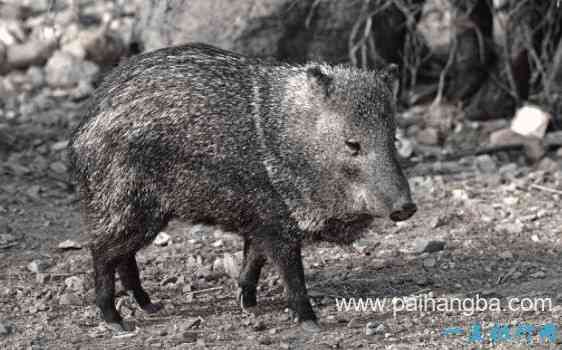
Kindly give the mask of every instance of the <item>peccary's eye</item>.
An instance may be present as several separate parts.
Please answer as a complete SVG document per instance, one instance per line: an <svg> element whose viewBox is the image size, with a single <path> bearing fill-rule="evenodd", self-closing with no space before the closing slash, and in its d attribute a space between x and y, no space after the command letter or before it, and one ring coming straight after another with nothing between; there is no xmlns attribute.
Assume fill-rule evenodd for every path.
<svg viewBox="0 0 562 350"><path fill-rule="evenodd" d="M348 139L350 140L346 140L345 144L351 153L352 156L357 156L360 152L361 148L360 144L357 140L353 139Z"/></svg>

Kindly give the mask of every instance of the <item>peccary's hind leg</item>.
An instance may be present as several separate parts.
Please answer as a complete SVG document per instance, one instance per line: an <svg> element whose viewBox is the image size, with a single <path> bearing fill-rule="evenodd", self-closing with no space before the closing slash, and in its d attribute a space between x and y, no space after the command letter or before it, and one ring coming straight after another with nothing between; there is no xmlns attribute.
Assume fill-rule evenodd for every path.
<svg viewBox="0 0 562 350"><path fill-rule="evenodd" d="M303 329L310 332L318 332L320 329L317 323L317 318L312 308L306 289L304 271L301 252L301 242L296 240L285 240L278 236L271 237L267 251L268 256L278 269L281 276L285 282L287 294L288 307L296 313L299 321Z"/></svg>
<svg viewBox="0 0 562 350"><path fill-rule="evenodd" d="M141 284L139 272L135 256L134 253L123 258L117 266L117 270L119 274L122 283L125 288L132 293L139 306L147 313L154 313L160 310L163 306L159 303L152 303L148 293L143 288Z"/></svg>
<svg viewBox="0 0 562 350"><path fill-rule="evenodd" d="M250 239L244 239L244 254L242 267L239 279L239 298L242 309L255 306L257 305L256 290L262 268L266 260L265 256L257 250L256 243Z"/></svg>
<svg viewBox="0 0 562 350"><path fill-rule="evenodd" d="M94 272L96 299L96 304L101 312L103 320L110 324L117 324L126 330L126 329L121 316L116 309L114 301L115 297L115 270L117 263L116 259L108 258L104 250L92 248L92 254L94 266Z"/></svg>
<svg viewBox="0 0 562 350"><path fill-rule="evenodd" d="M139 304L146 312L154 312L161 308L158 304L152 304L148 295L141 285L138 268L136 262L135 253L151 241L167 222L156 215L152 217L146 215L140 211L129 211L127 216L123 216L121 231L117 232L104 232L99 240L93 244L92 251L95 274L96 304L100 309L104 320L114 329L120 328L127 331L134 329L134 326L124 322L115 307L114 301L115 297L115 271L117 270L125 288L131 291Z"/></svg>

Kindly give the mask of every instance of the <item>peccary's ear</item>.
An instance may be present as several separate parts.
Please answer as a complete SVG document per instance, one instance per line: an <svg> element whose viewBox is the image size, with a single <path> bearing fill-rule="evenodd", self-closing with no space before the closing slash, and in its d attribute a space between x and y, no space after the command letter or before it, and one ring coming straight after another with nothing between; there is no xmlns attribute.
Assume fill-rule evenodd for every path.
<svg viewBox="0 0 562 350"><path fill-rule="evenodd" d="M397 83L398 79L399 68L398 65L394 64L390 64L378 72L377 73L377 77L383 81L386 84L393 90L393 86Z"/></svg>
<svg viewBox="0 0 562 350"><path fill-rule="evenodd" d="M395 103L398 99L399 87L399 79L398 75L399 73L399 69L398 65L394 64L390 64L381 70L377 73L377 77L382 80L385 85L387 85L391 92Z"/></svg>
<svg viewBox="0 0 562 350"><path fill-rule="evenodd" d="M333 79L334 78L324 73L319 66L315 66L308 68L306 72L308 79L312 80L322 88L326 96L329 96L331 91Z"/></svg>

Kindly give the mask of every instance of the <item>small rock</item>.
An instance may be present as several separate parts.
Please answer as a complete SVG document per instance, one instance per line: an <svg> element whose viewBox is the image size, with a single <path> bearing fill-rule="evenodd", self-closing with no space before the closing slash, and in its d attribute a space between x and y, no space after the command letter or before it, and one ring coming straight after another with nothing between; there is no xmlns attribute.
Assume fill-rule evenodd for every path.
<svg viewBox="0 0 562 350"><path fill-rule="evenodd" d="M66 240L58 244L58 248L61 249L65 250L78 249L82 249L82 245L79 243L75 241L71 240Z"/></svg>
<svg viewBox="0 0 562 350"><path fill-rule="evenodd" d="M82 44L79 40L72 40L62 45L61 50L65 53L67 53L79 59L80 60L84 60L86 57L86 51Z"/></svg>
<svg viewBox="0 0 562 350"><path fill-rule="evenodd" d="M159 233L154 240L154 244L158 246L167 246L171 238L167 233L162 231L162 232Z"/></svg>
<svg viewBox="0 0 562 350"><path fill-rule="evenodd" d="M0 321L0 336L6 336L12 333L13 331L13 326L10 324L6 322Z"/></svg>
<svg viewBox="0 0 562 350"><path fill-rule="evenodd" d="M432 280L425 276L417 276L419 277L415 277L415 282L418 286L423 287L425 287L430 285L433 283ZM450 268L450 265L449 266Z"/></svg>
<svg viewBox="0 0 562 350"><path fill-rule="evenodd" d="M366 253L369 246L370 241L366 239L359 239L355 241L352 245L356 251L360 254L364 254Z"/></svg>
<svg viewBox="0 0 562 350"><path fill-rule="evenodd" d="M514 257L512 252L508 250L509 251L504 251L499 254L499 257L503 259L513 259L513 257Z"/></svg>
<svg viewBox="0 0 562 350"><path fill-rule="evenodd" d="M223 240L218 240L213 243L211 245L216 248L223 246L224 243Z"/></svg>
<svg viewBox="0 0 562 350"><path fill-rule="evenodd" d="M505 231L509 234L515 235L520 234L523 232L524 227L522 223L518 222L513 222L515 223L507 223L499 225L498 228Z"/></svg>
<svg viewBox="0 0 562 350"><path fill-rule="evenodd" d="M213 263L212 271L217 272L223 271L224 265L224 264L221 258L219 256L218 259L217 257Z"/></svg>
<svg viewBox="0 0 562 350"><path fill-rule="evenodd" d="M27 267L29 271L33 272L34 273L40 273L45 272L49 265L46 261L42 260L33 260L33 261L29 263Z"/></svg>
<svg viewBox="0 0 562 350"><path fill-rule="evenodd" d="M193 343L197 341L198 339L198 333L193 331L186 331L181 334L181 341L188 343Z"/></svg>
<svg viewBox="0 0 562 350"><path fill-rule="evenodd" d="M466 190L462 189L453 189L452 191L452 195L454 199L460 200L462 201L467 200L470 198L468 193Z"/></svg>
<svg viewBox="0 0 562 350"><path fill-rule="evenodd" d="M259 332L263 331L267 328L265 324L262 320L257 320L252 327L253 330L257 332Z"/></svg>
<svg viewBox="0 0 562 350"><path fill-rule="evenodd" d="M397 150L400 157L405 158L409 158L412 156L414 149L413 143L409 140L406 138L400 138L397 146Z"/></svg>
<svg viewBox="0 0 562 350"><path fill-rule="evenodd" d="M121 37L115 33L102 29L98 31L89 33L84 33L87 35L82 35L81 41L89 59L101 65L106 65L110 66L119 62L119 61L127 51L125 43ZM119 28L120 32L123 28Z"/></svg>
<svg viewBox="0 0 562 350"><path fill-rule="evenodd" d="M21 6L16 3L4 2L0 2L0 18L7 20L21 20L25 18L28 14L29 8L25 6Z"/></svg>
<svg viewBox="0 0 562 350"><path fill-rule="evenodd" d="M519 203L519 198L517 197L508 196L503 198L503 203L509 206L513 206Z"/></svg>
<svg viewBox="0 0 562 350"><path fill-rule="evenodd" d="M538 169L548 173L555 173L561 170L561 167L559 163L551 159L551 158L546 157L541 160L537 166Z"/></svg>
<svg viewBox="0 0 562 350"><path fill-rule="evenodd" d="M538 235L537 234L533 234L531 237L531 240L536 243L540 242L541 241Z"/></svg>
<svg viewBox="0 0 562 350"><path fill-rule="evenodd" d="M14 174L18 176L29 174L31 171L29 168L22 165L16 162L12 161L7 161L4 165Z"/></svg>
<svg viewBox="0 0 562 350"><path fill-rule="evenodd" d="M515 271L511 276L512 280L516 280L520 279L523 275L524 274L519 271Z"/></svg>
<svg viewBox="0 0 562 350"><path fill-rule="evenodd" d="M81 81L93 81L99 72L98 66L92 62L79 59L69 53L61 51L56 51L48 61L45 68L46 72L46 79L50 86L66 88L75 87Z"/></svg>
<svg viewBox="0 0 562 350"><path fill-rule="evenodd" d="M540 209L537 213L536 215L538 219L540 219L551 215L551 213L548 213L550 212L544 209Z"/></svg>
<svg viewBox="0 0 562 350"><path fill-rule="evenodd" d="M526 155L529 159L533 161L537 161L542 158L545 153L544 145L543 144L543 140L539 138L531 136L524 136L519 134L515 132L510 129L502 129L492 133L490 136L490 143L492 146L509 145L523 145Z"/></svg>
<svg viewBox="0 0 562 350"><path fill-rule="evenodd" d="M161 283L162 287L163 286L170 284L173 285L177 283L178 279L178 277L176 276L172 276L165 278Z"/></svg>
<svg viewBox="0 0 562 350"><path fill-rule="evenodd" d="M385 328L384 324L378 324L378 326L376 322L368 322L366 325L365 332L367 336L370 336L380 334L384 334L385 330Z"/></svg>
<svg viewBox="0 0 562 350"><path fill-rule="evenodd" d="M553 307L552 306L551 312L552 314L557 315L562 315L562 305L558 305Z"/></svg>
<svg viewBox="0 0 562 350"><path fill-rule="evenodd" d="M362 325L361 324L360 320L356 318L352 318L347 324L347 328L358 328Z"/></svg>
<svg viewBox="0 0 562 350"><path fill-rule="evenodd" d="M74 292L82 293L85 289L84 287L85 283L84 279L81 277L76 276L72 276L65 279L65 284L67 288L68 289Z"/></svg>
<svg viewBox="0 0 562 350"><path fill-rule="evenodd" d="M43 302L39 302L33 305L29 308L29 312L32 314L34 314L38 312L48 310L48 306Z"/></svg>
<svg viewBox="0 0 562 350"><path fill-rule="evenodd" d="M45 75L43 69L37 66L32 66L27 70L27 74L29 81L33 88L37 88L42 87L45 83Z"/></svg>
<svg viewBox="0 0 562 350"><path fill-rule="evenodd" d="M273 340L268 336L263 336L258 338L258 343L262 345L269 345L273 344Z"/></svg>
<svg viewBox="0 0 562 350"><path fill-rule="evenodd" d="M416 139L418 143L428 145L436 145L440 144L440 137L439 132L436 128L428 127L417 132Z"/></svg>
<svg viewBox="0 0 562 350"><path fill-rule="evenodd" d="M431 240L423 238L419 238L415 240L414 245L414 251L417 253L432 253L440 251L444 249L445 245L445 241L437 240Z"/></svg>
<svg viewBox="0 0 562 350"><path fill-rule="evenodd" d="M64 294L59 297L59 305L81 305L82 303L81 299L75 294L70 292Z"/></svg>
<svg viewBox="0 0 562 350"><path fill-rule="evenodd" d="M59 161L57 161L52 163L51 163L49 167L52 171L58 174L65 174L67 171L68 170L66 165L63 163Z"/></svg>
<svg viewBox="0 0 562 350"><path fill-rule="evenodd" d="M239 278L241 261L241 254L235 254L233 255L228 253L224 253L223 262L223 266L224 270L232 279L236 280Z"/></svg>
<svg viewBox="0 0 562 350"><path fill-rule="evenodd" d="M511 124L511 130L523 136L531 136L541 139L545 136L546 129L551 118L551 115L537 106L531 105L525 105L517 110L514 118Z"/></svg>
<svg viewBox="0 0 562 350"><path fill-rule="evenodd" d="M502 165L499 169L498 171L501 176L508 178L512 178L518 175L519 169L518 165L515 163L507 163L509 164Z"/></svg>
<svg viewBox="0 0 562 350"><path fill-rule="evenodd" d="M526 215L519 217L519 221L524 222L529 222L536 221L538 219L538 215L536 214L537 213L533 214Z"/></svg>
<svg viewBox="0 0 562 350"><path fill-rule="evenodd" d="M475 164L478 170L485 174L492 174L497 172L497 166L494 160L490 155L484 154L484 155L477 156L475 160Z"/></svg>
<svg viewBox="0 0 562 350"><path fill-rule="evenodd" d="M196 317L188 320L185 325L185 326L181 329L186 330L194 329L200 326L203 320L201 317Z"/></svg>
<svg viewBox="0 0 562 350"><path fill-rule="evenodd" d="M546 277L546 273L542 271L538 271L530 275L533 278L537 279L541 279Z"/></svg>
<svg viewBox="0 0 562 350"><path fill-rule="evenodd" d="M44 284L48 282L49 281L51 277L50 274L44 273L37 273L36 276L36 282L40 284Z"/></svg>
<svg viewBox="0 0 562 350"><path fill-rule="evenodd" d="M47 170L49 165L49 163L47 159L41 155L38 154L34 159L32 162L34 170L35 169L39 172L43 172Z"/></svg>
<svg viewBox="0 0 562 350"><path fill-rule="evenodd" d="M445 219L443 216L439 215L438 215L431 219L430 226L433 229L437 228L445 224Z"/></svg>
<svg viewBox="0 0 562 350"><path fill-rule="evenodd" d="M203 278L207 279L208 277L212 276L211 270L211 266L209 265L205 266L201 266L196 272L195 270L195 276L199 278Z"/></svg>
<svg viewBox="0 0 562 350"><path fill-rule="evenodd" d="M40 194L39 194L41 190L41 186L37 185L33 185L26 190L26 194L30 197L34 199L40 199Z"/></svg>
<svg viewBox="0 0 562 350"><path fill-rule="evenodd" d="M423 265L426 268L432 268L436 266L436 259L432 257L429 257L425 259L424 258Z"/></svg>
<svg viewBox="0 0 562 350"><path fill-rule="evenodd" d="M67 148L68 146L69 141L68 140L64 140L55 143L51 145L51 151L56 152L62 151L63 150Z"/></svg>
<svg viewBox="0 0 562 350"><path fill-rule="evenodd" d="M53 5L51 1L49 0L35 0L31 1L27 1L25 2L30 8L34 13L41 13L45 12Z"/></svg>
<svg viewBox="0 0 562 350"><path fill-rule="evenodd" d="M0 45L10 47L18 44L26 38L23 25L20 21L12 20L5 21L1 19L0 24Z"/></svg>
<svg viewBox="0 0 562 350"><path fill-rule="evenodd" d="M17 238L11 234L7 233L4 233L0 234L0 248L7 248L12 246L16 244L17 242Z"/></svg>
<svg viewBox="0 0 562 350"><path fill-rule="evenodd" d="M81 100L91 95L94 91L95 90L90 81L80 81L77 86L73 91L71 97L75 100Z"/></svg>

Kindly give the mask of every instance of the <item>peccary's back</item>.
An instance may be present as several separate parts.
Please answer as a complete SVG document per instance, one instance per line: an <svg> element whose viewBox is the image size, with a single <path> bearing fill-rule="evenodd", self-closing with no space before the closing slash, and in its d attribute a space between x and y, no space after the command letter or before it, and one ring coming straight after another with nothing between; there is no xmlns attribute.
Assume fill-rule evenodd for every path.
<svg viewBox="0 0 562 350"><path fill-rule="evenodd" d="M250 66L237 56L214 55L198 48L193 49L188 46L184 48L163 49L133 58L106 77L105 81L95 94L80 130L81 136L78 141L88 135L87 142L103 142L108 140L97 136L111 137L113 142L125 142L132 146L137 142L147 142L157 138L161 141L168 141L170 156L179 152L189 156L204 155L208 157L226 158L229 152L235 151L241 144L241 137L249 134L239 132L252 127L251 117L248 113L251 109L252 80Z"/></svg>
<svg viewBox="0 0 562 350"><path fill-rule="evenodd" d="M266 205L273 195L260 158L260 148L257 142L253 113L255 106L255 84L253 60L200 45L164 49L134 57L107 76L91 101L88 112L72 141L73 161L80 186L87 187L93 201L114 211L132 200L126 197L134 193L140 200L133 200L141 207L150 206L195 220L204 217L214 220L219 211L224 213L224 225L240 226L232 222L254 214L257 205Z"/></svg>

